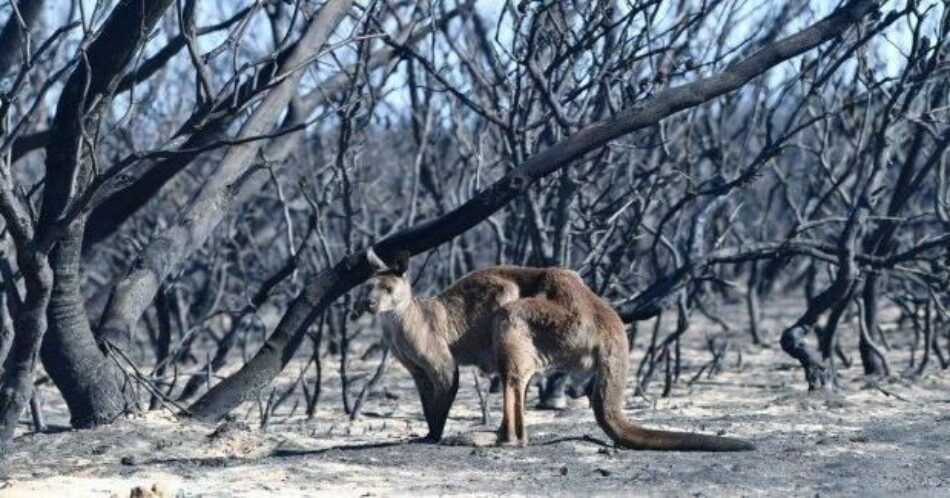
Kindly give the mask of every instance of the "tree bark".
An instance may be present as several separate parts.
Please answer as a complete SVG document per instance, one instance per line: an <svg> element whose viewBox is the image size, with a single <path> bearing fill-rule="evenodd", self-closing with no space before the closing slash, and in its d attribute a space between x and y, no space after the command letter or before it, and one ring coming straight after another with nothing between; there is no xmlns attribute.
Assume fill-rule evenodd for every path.
<svg viewBox="0 0 950 498"><path fill-rule="evenodd" d="M52 274L45 256L38 252L25 253L18 250L18 263L24 278L26 289L25 301L14 317L14 326L15 332L10 350L4 362L4 370L0 386L0 455L5 453L4 448L13 435L20 416L32 396L33 390L33 375L41 343L47 327L46 309L50 298L52 282Z"/></svg>
<svg viewBox="0 0 950 498"><path fill-rule="evenodd" d="M71 417L71 425L76 428L86 428L109 422L122 412L126 404L123 398L122 385L123 374L111 359L102 354L94 338L87 316L81 291L80 253L84 219L78 219L70 227L51 254L49 263L55 276L48 314L50 324L41 352L44 367L66 401Z"/></svg>
<svg viewBox="0 0 950 498"><path fill-rule="evenodd" d="M753 345L760 345L763 343L759 328L759 320L761 316L759 306L759 277L758 262L754 261L750 264L749 275L746 296L746 305L749 318L749 327Z"/></svg>
<svg viewBox="0 0 950 498"><path fill-rule="evenodd" d="M863 303L862 315L859 319L863 321L863 327L859 336L859 351L865 375L873 376L889 375L890 368L883 353L871 337L878 329L877 307L878 303L878 276L874 274L869 274L865 282L862 297Z"/></svg>
<svg viewBox="0 0 950 498"><path fill-rule="evenodd" d="M66 399L76 427L86 427L112 419L121 408L121 395L113 368L97 348L89 325L80 290L79 254L85 217L79 216L71 220L65 218L93 177L91 169L94 144L88 145L87 140L93 140L125 68L147 39L172 0L127 0L118 2L86 50L83 63L78 64L67 81L59 98L46 151L46 171L42 206L34 240L40 250L47 251L56 246L49 256L55 266L50 310L42 309L52 320L51 334L42 354L48 371Z"/></svg>
<svg viewBox="0 0 950 498"><path fill-rule="evenodd" d="M46 150L46 171L40 219L37 229L37 239L51 246L58 220L90 180L91 152L83 144L84 139L93 137L125 68L135 53L140 49L172 0L126 0L118 3L96 37L89 45L83 63L78 64L67 81L59 98L50 131L50 138Z"/></svg>
<svg viewBox="0 0 950 498"><path fill-rule="evenodd" d="M639 129L654 125L665 117L737 89L772 67L838 36L876 8L879 2L874 0L858 0L849 2L824 19L796 34L770 44L748 57L734 63L721 72L689 84L661 91L631 108L623 110L611 118L588 125L577 133L530 157L517 167L455 210L397 233L374 245L374 250L385 261L391 261L396 252L405 251L417 254L446 242L476 225L520 195L533 183L614 139ZM195 417L207 420L217 420L271 382L293 355L311 324L335 299L372 276L373 270L362 251L347 257L315 276L292 303L277 327L256 355L237 372L213 387L190 408Z"/></svg>
<svg viewBox="0 0 950 498"><path fill-rule="evenodd" d="M8 289L3 288L0 292L0 375L2 375L2 366L12 345L15 331L10 311L14 305L11 301L12 293L8 294ZM12 275L12 272L3 272L0 276L4 277L3 278L2 286L13 285L11 281L7 279L8 275ZM4 264L1 260L0 264Z"/></svg>

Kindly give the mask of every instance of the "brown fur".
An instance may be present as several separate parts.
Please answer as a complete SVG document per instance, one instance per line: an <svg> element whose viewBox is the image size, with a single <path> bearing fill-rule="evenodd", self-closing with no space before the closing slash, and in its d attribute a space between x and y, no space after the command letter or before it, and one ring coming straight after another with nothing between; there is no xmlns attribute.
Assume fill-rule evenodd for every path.
<svg viewBox="0 0 950 498"><path fill-rule="evenodd" d="M591 401L598 424L618 445L633 449L731 451L753 449L752 445L742 440L696 434L650 430L635 425L623 415L622 408L628 369L628 344L624 325L612 307L588 288L576 272L559 268L491 267L476 271L464 277L434 298L413 298L403 262L398 272L387 271L372 279L368 307L385 318L385 329L394 354L413 376L419 391L430 433L425 440L439 441L458 387L458 366L475 365L487 372L499 372L503 383L504 414L499 434L503 442L523 445L527 443L524 419L525 394L528 382L535 372L551 366L566 370L594 371L597 377Z"/></svg>

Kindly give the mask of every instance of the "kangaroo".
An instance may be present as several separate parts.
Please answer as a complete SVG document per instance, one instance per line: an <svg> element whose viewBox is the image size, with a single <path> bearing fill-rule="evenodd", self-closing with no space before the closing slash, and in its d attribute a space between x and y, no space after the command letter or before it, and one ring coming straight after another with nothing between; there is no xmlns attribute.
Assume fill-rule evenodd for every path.
<svg viewBox="0 0 950 498"><path fill-rule="evenodd" d="M578 274L568 269L497 266L480 269L461 278L433 298L414 297L407 275L409 253L398 254L391 266L386 264L370 249L368 259L378 270L369 283L366 310L380 317L393 354L411 374L419 392L429 432L420 442L439 442L458 387L459 365L474 365L486 372L498 372L502 380L504 412L498 435L503 444L526 446L528 440L524 422L525 393L532 373L551 366L566 371L593 371L596 379L590 398L597 423L618 446L634 450L737 451L755 449L749 442L732 438L645 429L627 420L622 411L628 368L628 344L624 324L611 306L589 289Z"/></svg>

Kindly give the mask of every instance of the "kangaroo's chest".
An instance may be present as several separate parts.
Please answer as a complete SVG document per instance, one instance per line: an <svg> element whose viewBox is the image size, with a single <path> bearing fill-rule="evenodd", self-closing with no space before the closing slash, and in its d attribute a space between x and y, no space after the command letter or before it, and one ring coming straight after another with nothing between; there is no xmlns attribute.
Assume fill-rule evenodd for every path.
<svg viewBox="0 0 950 498"><path fill-rule="evenodd" d="M420 330L407 330L394 321L388 320L384 322L383 331L392 352L399 361L408 366L409 364L418 365L425 357L427 350L427 341L425 335L426 331Z"/></svg>

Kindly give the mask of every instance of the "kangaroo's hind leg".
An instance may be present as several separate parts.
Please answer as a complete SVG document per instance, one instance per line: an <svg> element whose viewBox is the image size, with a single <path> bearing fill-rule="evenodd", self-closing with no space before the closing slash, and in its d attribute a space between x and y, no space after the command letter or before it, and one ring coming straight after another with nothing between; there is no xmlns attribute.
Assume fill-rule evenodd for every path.
<svg viewBox="0 0 950 498"><path fill-rule="evenodd" d="M514 373L502 374L504 395L503 401L504 413L501 427L499 431L500 443L506 444L526 446L528 441L524 419L525 395L530 377Z"/></svg>
<svg viewBox="0 0 950 498"><path fill-rule="evenodd" d="M500 307L494 318L493 338L498 370L504 386L505 419L500 436L504 442L526 445L528 440L525 426L525 395L529 381L535 372L550 363L559 364L565 351L575 349L579 330L577 314L569 305L544 298L523 298Z"/></svg>
<svg viewBox="0 0 950 498"><path fill-rule="evenodd" d="M499 309L493 323L493 340L498 368L503 387L503 419L499 434L502 444L526 445L528 440L525 425L525 395L530 380L538 367L538 356L534 345L532 328L524 313L530 309L525 307L532 299L523 299L507 304Z"/></svg>

